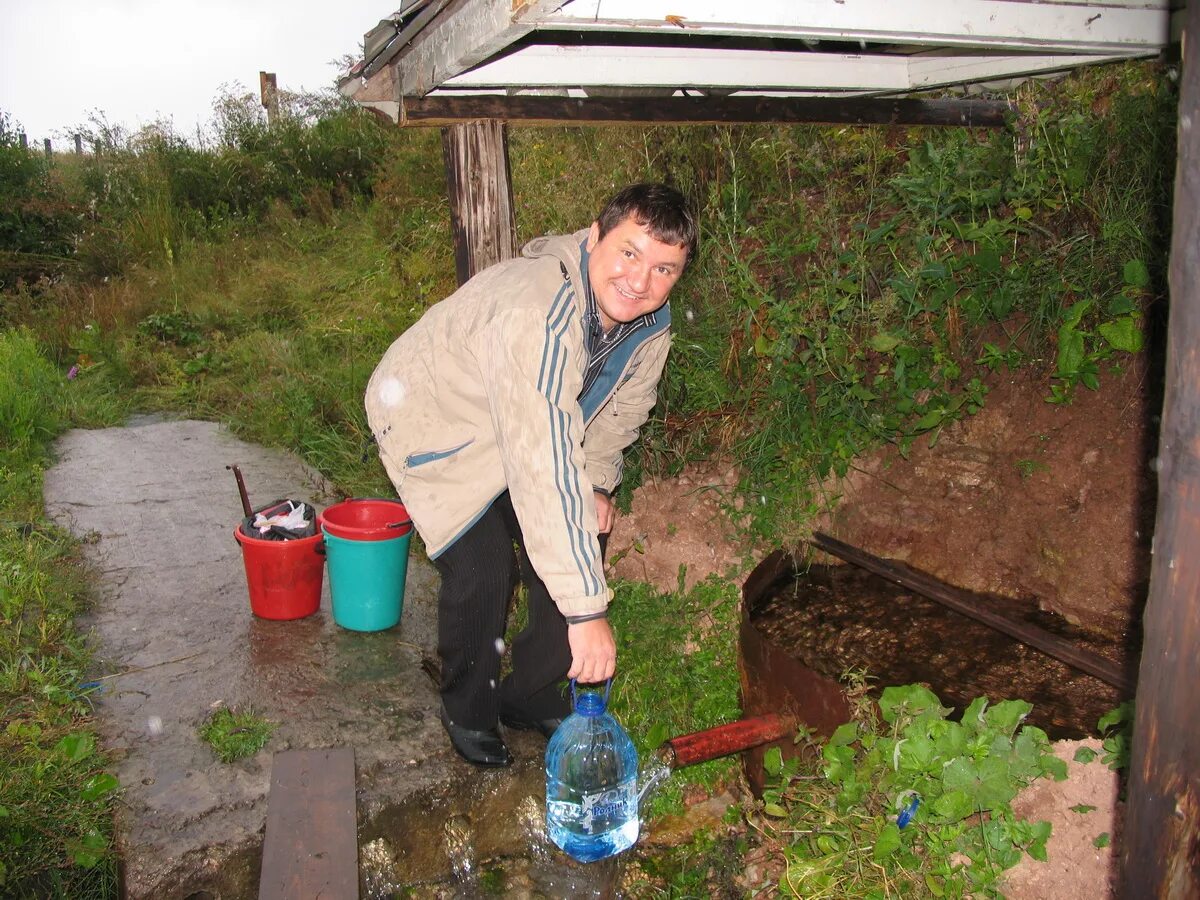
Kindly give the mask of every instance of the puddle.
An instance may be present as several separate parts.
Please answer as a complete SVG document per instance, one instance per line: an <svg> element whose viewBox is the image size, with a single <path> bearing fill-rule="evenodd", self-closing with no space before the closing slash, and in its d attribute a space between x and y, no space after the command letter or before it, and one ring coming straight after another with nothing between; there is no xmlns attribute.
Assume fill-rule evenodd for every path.
<svg viewBox="0 0 1200 900"><path fill-rule="evenodd" d="M643 852L641 841L626 853L589 864L577 863L550 842L545 832L544 803L540 778L497 779L481 787L478 778L460 784L471 797L448 795L440 789L412 797L408 803L382 812L368 828L360 830L360 876L365 898L376 900L395 897L466 898L493 896L532 898L621 898L620 884L629 859ZM656 760L648 763L640 780L645 804L672 772L668 766ZM539 790L539 794L527 793L531 781Z"/></svg>

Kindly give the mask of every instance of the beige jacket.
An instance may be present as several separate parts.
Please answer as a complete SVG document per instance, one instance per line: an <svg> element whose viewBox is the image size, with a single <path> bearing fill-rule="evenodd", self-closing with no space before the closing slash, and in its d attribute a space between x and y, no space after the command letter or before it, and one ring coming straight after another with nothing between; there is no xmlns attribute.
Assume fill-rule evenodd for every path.
<svg viewBox="0 0 1200 900"><path fill-rule="evenodd" d="M653 406L670 343L668 306L655 313L656 325L634 333L613 357L581 406L579 399L587 360L582 318L585 303L581 267L586 233L536 239L525 246L521 257L489 267L427 313L390 346L368 382L365 398L366 414L383 462L432 557L436 558L475 522L499 494L509 490L532 563L565 616L603 611L611 597L602 569L593 487L611 492L620 482L623 450L633 442Z"/></svg>

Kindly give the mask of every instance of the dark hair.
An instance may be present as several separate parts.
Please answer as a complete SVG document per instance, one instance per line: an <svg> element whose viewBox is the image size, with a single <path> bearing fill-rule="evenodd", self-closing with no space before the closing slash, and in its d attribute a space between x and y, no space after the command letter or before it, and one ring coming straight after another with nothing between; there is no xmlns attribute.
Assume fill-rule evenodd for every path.
<svg viewBox="0 0 1200 900"><path fill-rule="evenodd" d="M610 199L597 218L599 238L603 239L606 234L630 216L639 225L645 227L655 239L667 244L686 247L687 253L686 268L696 256L698 241L698 225L685 197L677 189L661 183L639 183L624 188Z"/></svg>

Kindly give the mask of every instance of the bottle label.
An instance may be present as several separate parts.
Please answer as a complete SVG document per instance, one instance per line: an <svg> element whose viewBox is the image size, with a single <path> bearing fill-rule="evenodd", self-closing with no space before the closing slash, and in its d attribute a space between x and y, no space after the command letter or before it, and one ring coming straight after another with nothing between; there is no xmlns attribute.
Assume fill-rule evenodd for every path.
<svg viewBox="0 0 1200 900"><path fill-rule="evenodd" d="M635 805L636 799L632 781L604 791L582 794L581 801L582 823L585 832L603 831L611 828L613 823L624 821L636 815L637 811Z"/></svg>

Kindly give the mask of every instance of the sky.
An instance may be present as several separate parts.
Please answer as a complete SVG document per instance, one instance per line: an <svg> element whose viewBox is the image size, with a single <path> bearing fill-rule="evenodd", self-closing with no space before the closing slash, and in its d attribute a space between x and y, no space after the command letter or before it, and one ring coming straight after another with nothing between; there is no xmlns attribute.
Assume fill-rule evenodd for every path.
<svg viewBox="0 0 1200 900"><path fill-rule="evenodd" d="M339 70L333 62L349 54L360 56L363 35L400 6L399 0L203 0L0 0L0 110L7 114L10 127L22 126L32 146L39 146L49 136L56 150L74 147L70 135L76 125L86 125L92 112L101 111L108 123L132 130L161 119L170 119L176 132L186 137L210 121L214 100L226 85L240 84L245 90L258 94L260 70L275 72L280 89L313 91L332 86Z"/></svg>

